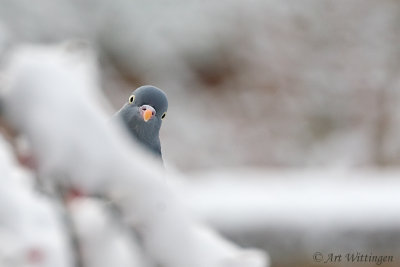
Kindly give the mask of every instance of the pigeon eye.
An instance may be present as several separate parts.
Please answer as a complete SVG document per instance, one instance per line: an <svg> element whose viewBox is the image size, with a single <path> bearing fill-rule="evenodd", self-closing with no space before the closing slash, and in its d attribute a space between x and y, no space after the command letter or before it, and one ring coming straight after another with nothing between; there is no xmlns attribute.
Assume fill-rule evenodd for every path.
<svg viewBox="0 0 400 267"><path fill-rule="evenodd" d="M166 115L166 113L165 111L161 117L161 119L164 119Z"/></svg>
<svg viewBox="0 0 400 267"><path fill-rule="evenodd" d="M129 104L133 103L135 99L135 95L131 95L129 98Z"/></svg>

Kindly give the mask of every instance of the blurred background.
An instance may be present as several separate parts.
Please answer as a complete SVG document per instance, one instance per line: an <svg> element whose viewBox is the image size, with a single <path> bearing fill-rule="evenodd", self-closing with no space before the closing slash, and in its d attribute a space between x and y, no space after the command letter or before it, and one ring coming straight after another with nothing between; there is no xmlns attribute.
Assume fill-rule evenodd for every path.
<svg viewBox="0 0 400 267"><path fill-rule="evenodd" d="M289 181L311 176L323 179L337 179L330 170L374 170L373 179L386 179L387 173L395 171L400 163L400 2L396 0L375 1L369 0L328 1L310 0L295 1L267 0L232 1L168 0L147 1L143 0L69 0L0 0L0 56L5 57L9 49L20 43L53 43L79 38L96 49L101 70L102 88L113 107L112 113L121 107L133 89L144 84L151 84L163 89L167 93L170 107L161 131L163 153L166 165L177 169L193 179L218 177L219 171L225 177L262 180L271 177ZM394 266L400 264L400 234L398 225L358 228L353 226L336 233L325 229L314 232L312 227L266 227L219 229L227 236L242 245L263 247L271 253L273 266L317 266L312 259L313 250L356 250L397 256L397 262L383 266ZM321 169L313 175L303 171L296 178L296 169ZM375 266L375 263L353 263L348 266ZM262 170L272 170L273 174L264 175ZM397 206L398 198L392 201Z"/></svg>
<svg viewBox="0 0 400 267"><path fill-rule="evenodd" d="M81 38L92 43L97 49L102 70L103 88L117 110L135 87L145 84L153 84L168 92L170 104L168 119L163 126L162 137L166 160L183 171L239 165L285 167L323 166L380 167L399 165L400 144L397 140L399 115L398 111L400 58L399 38L400 8L398 1L361 1L353 0L345 2L308 0L296 1L219 1L213 4L202 1L142 1L138 0L90 1L39 0L34 4L26 0L0 0L0 41L2 49L19 42L35 42L46 43Z"/></svg>

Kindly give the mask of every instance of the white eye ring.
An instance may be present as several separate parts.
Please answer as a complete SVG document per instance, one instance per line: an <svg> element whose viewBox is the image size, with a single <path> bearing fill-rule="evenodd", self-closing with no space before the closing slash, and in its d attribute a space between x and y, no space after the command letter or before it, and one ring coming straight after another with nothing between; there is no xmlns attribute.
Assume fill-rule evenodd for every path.
<svg viewBox="0 0 400 267"><path fill-rule="evenodd" d="M135 95L132 95L130 96L128 102L129 100L129 104L133 103L135 99Z"/></svg>
<svg viewBox="0 0 400 267"><path fill-rule="evenodd" d="M164 119L166 117L166 113L165 111L161 117L161 119Z"/></svg>

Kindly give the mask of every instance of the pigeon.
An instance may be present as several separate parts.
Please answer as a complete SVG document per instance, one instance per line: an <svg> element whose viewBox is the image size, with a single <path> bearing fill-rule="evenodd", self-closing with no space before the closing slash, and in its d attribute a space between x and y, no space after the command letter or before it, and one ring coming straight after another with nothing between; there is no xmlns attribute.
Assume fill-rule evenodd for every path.
<svg viewBox="0 0 400 267"><path fill-rule="evenodd" d="M134 139L159 158L162 159L161 146L159 134L163 119L166 117L168 106L168 102L166 94L160 89L154 86L148 85L140 87L133 91L124 105L113 117L122 121Z"/></svg>

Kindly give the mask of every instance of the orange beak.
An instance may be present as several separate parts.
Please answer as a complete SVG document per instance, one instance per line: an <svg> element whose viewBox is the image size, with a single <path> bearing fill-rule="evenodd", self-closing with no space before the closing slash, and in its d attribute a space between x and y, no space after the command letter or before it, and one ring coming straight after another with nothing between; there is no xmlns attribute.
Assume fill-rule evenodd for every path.
<svg viewBox="0 0 400 267"><path fill-rule="evenodd" d="M143 105L138 109L140 109L140 113L143 118L144 121L146 122L150 120L154 115L155 117L156 112L154 108L152 106L148 105Z"/></svg>
<svg viewBox="0 0 400 267"><path fill-rule="evenodd" d="M143 114L143 118L146 123L152 116L153 115L151 110L149 109L148 109L144 111Z"/></svg>

